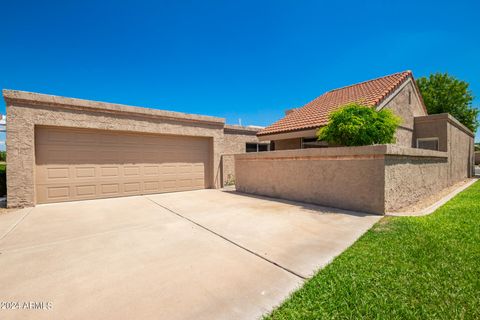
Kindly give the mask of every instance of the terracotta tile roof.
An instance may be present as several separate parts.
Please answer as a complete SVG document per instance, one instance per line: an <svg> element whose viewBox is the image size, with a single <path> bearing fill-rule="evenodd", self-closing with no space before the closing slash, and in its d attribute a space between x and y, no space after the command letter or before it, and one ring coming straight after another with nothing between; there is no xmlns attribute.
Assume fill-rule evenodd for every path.
<svg viewBox="0 0 480 320"><path fill-rule="evenodd" d="M371 106L377 106L391 93L412 75L411 71L404 71L379 78L332 90L327 92L300 108L296 109L278 121L258 132L257 135L264 135L282 133L293 131L317 128L328 123L330 113L348 103L356 102Z"/></svg>

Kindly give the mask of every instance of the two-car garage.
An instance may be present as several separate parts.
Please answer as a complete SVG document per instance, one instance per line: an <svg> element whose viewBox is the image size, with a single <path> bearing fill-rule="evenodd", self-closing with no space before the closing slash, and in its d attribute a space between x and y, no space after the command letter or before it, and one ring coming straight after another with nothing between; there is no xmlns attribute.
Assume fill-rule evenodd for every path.
<svg viewBox="0 0 480 320"><path fill-rule="evenodd" d="M101 198L178 191L201 189L208 187L210 170L209 166L211 154L211 139L198 137L146 134L116 131L82 129L40 126L35 128L35 186L37 203L43 203Z"/></svg>
<svg viewBox="0 0 480 320"><path fill-rule="evenodd" d="M7 207L23 207L46 203L128 196L221 187L221 158L224 135L225 119L216 117L129 106L102 102L10 90L4 90L3 94L7 107Z"/></svg>

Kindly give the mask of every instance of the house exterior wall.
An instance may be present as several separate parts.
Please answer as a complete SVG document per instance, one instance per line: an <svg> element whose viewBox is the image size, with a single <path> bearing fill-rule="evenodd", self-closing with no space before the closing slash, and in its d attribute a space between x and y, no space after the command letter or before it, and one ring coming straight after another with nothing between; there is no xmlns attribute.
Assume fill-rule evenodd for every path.
<svg viewBox="0 0 480 320"><path fill-rule="evenodd" d="M449 172L451 183L474 176L474 136L467 135L460 124L460 126L453 121L448 121L448 140L449 148L448 146L449 160Z"/></svg>
<svg viewBox="0 0 480 320"><path fill-rule="evenodd" d="M256 133L261 129L248 127L229 125L225 125L224 132L224 137L222 145L223 147L222 149L224 154L231 154L242 153L246 152L246 143L258 143L259 139L257 138ZM268 143L268 141L264 141L261 143Z"/></svg>
<svg viewBox="0 0 480 320"><path fill-rule="evenodd" d="M463 179L473 176L474 166L474 135L468 129L452 116L446 113L444 114L438 114L420 117L415 118L415 124L414 145L418 138L438 138L439 144L439 151L444 151L448 153L449 157L449 169L450 184Z"/></svg>
<svg viewBox="0 0 480 320"><path fill-rule="evenodd" d="M224 125L224 119L213 117L190 115L150 109L132 107L91 101L50 96L14 91L4 91L4 95L7 105L7 138L6 145L9 156L7 160L7 203L9 207L21 207L35 205L35 183L34 179L35 159L35 126L55 126L107 130L206 137L211 138L211 178L208 184L210 188L220 187L221 183L220 160L221 156Z"/></svg>
<svg viewBox="0 0 480 320"><path fill-rule="evenodd" d="M476 152L474 156L474 164L476 165L480 164L480 152Z"/></svg>
<svg viewBox="0 0 480 320"><path fill-rule="evenodd" d="M415 119L414 140L414 146L418 138L439 138L439 151L447 151L449 146L448 141L447 118L440 118L432 116L428 116L424 117L419 117Z"/></svg>
<svg viewBox="0 0 480 320"><path fill-rule="evenodd" d="M238 126L226 125L224 131L224 136L222 144L222 156L221 160L222 172L222 184L227 185L234 184L235 180L235 169L234 154L242 153L246 153L246 143L258 143L259 140L255 134L261 129L255 128ZM262 143L270 143L267 141L262 141Z"/></svg>
<svg viewBox="0 0 480 320"><path fill-rule="evenodd" d="M421 99L413 83L413 80L409 79L383 103L379 107L378 109L386 108L391 110L403 120L398 128L395 136L397 145L407 147L413 147L414 117L423 116L427 115L422 103Z"/></svg>

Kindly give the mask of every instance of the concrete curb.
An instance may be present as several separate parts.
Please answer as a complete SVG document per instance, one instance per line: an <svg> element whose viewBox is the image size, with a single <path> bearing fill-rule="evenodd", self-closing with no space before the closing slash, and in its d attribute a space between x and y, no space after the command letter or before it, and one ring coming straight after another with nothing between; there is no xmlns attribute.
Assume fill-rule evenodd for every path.
<svg viewBox="0 0 480 320"><path fill-rule="evenodd" d="M436 210L454 197L459 193L463 191L469 187L480 178L472 178L472 179L445 196L433 204L419 211L413 212L389 212L385 213L385 216L423 216L428 215L432 213Z"/></svg>

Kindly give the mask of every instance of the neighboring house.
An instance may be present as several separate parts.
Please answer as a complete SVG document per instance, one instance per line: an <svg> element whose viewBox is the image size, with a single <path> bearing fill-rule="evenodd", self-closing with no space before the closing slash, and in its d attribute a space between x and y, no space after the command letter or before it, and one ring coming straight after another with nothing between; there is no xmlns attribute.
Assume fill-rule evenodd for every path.
<svg viewBox="0 0 480 320"><path fill-rule="evenodd" d="M258 132L259 141L272 141L272 149L279 150L324 147L328 147L328 143L321 141L317 141L316 134L319 128L328 124L330 112L337 110L346 104L355 102L374 107L378 110L385 108L391 109L396 114L402 118L402 122L396 131L396 145L411 147L415 145L413 140L414 118L420 116L426 116L427 112L411 71L405 71L329 91L303 106L297 109L287 110L285 117Z"/></svg>
<svg viewBox="0 0 480 320"><path fill-rule="evenodd" d="M225 125L225 120L221 118L144 108L18 91L4 90L3 94L7 107L7 188L7 206L12 207L30 206L40 203L44 203L135 195L222 187L229 179L234 181L234 163L228 159L232 153L267 151L270 142L259 142L255 134L261 128Z"/></svg>

